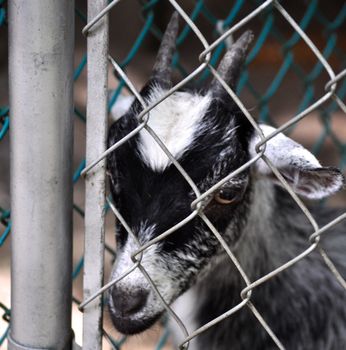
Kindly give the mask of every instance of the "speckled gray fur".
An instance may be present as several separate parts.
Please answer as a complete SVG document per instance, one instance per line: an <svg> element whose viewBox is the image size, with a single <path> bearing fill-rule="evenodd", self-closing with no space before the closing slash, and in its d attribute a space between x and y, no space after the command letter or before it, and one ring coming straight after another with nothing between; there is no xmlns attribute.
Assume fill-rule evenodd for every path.
<svg viewBox="0 0 346 350"><path fill-rule="evenodd" d="M324 263L318 252L312 254L253 291L252 301L277 336L287 349L298 350L337 350L346 348L346 293ZM264 275L300 253L309 246L308 238L312 231L311 225L287 193L277 188L267 181L258 181L253 194L255 199L247 225L234 251L242 266L252 281ZM225 255L196 286L198 297L192 309L196 310L195 317L196 327L200 326L223 313L241 301L240 292L245 285L229 258ZM250 311L246 307L197 338L196 350L247 350L276 349L275 345ZM321 243L343 276L346 276L346 240L341 237L346 231L346 226L344 222L332 229ZM312 209L322 225L338 216L338 211Z"/></svg>

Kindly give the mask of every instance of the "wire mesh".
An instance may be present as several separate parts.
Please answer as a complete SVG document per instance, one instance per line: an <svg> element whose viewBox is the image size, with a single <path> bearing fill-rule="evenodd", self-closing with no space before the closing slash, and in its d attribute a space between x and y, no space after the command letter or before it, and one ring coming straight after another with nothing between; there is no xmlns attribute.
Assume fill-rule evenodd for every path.
<svg viewBox="0 0 346 350"><path fill-rule="evenodd" d="M286 10L285 2L274 1L238 0L230 2L227 13L222 19L215 15L204 1L196 0L191 11L187 12L182 8L183 2L169 1L171 9L177 10L183 19L184 25L177 40L178 52L193 35L200 41L205 50L200 53L200 64L192 73L183 63L178 53L174 57L173 66L180 75L182 80L154 105L146 106L125 70L139 54L149 36L160 40L162 33L157 25L159 14L157 9L161 1L157 0L150 1L140 1L143 21L143 26L132 46L123 60L119 61L110 57L109 61L118 79L118 85L109 98L109 111L124 90L128 90L143 103L142 122L138 128L86 167L85 160L81 160L74 174L73 180L76 184L80 179L82 171L86 173L107 155L144 128L148 131L171 160L195 192L197 198L192 204L191 214L182 221L142 247L138 242L138 249L133 255L134 265L122 278L129 274L135 269L140 269L159 296L159 292L141 264L141 254L153 244L163 239L197 216L203 220L220 243L241 275L246 285L242 292L242 302L209 323L189 334L180 319L162 299L168 313L177 321L185 335L184 346L192 339L245 307L250 309L278 348L283 349L284 347L252 303L251 294L253 290L306 257L315 249L319 250L328 267L345 288L345 282L335 269L328 257L318 244L320 236L327 233L329 229L346 218L346 213L339 216L323 227L319 227L311 214L304 204L294 193L279 172L261 152L255 157L204 193L200 193L197 187L177 161L173 158L154 132L147 124L148 112L164 99L180 88L191 82L204 83L211 75L216 77L239 106L251 123L256 126L262 121L275 126L276 120L271 111L271 104L277 97L278 92L289 72L305 87L293 117L279 127L278 132L292 133L300 121L313 111L318 112L322 131L312 147L314 154L319 155L323 150L324 145L331 140L339 156L339 165L344 170L346 166L346 144L332 126L333 121L331 117L337 110L346 114L345 98L346 92L346 49L340 45L340 34L346 23L346 5L343 4L333 19L328 18L322 11L318 0L307 2L300 20L296 22ZM255 281L250 281L245 272L220 234L204 214L202 208L203 199L216 190L226 181L259 160L263 159L303 211L311 223L311 236L306 239L312 244L304 251L293 259L266 275ZM269 85L264 91L251 83L249 70L245 70L241 77L235 94L218 76L214 68L228 46L233 33L242 31L244 26L255 19L261 22L261 29L246 62L246 66L250 67L271 38L275 41L283 59L279 69ZM8 237L11 229L10 213L8 208L2 208L0 202L0 248ZM302 41L318 61L307 71L306 67L302 66L295 55ZM325 38L325 47L317 46L307 33L309 26L314 21L318 23ZM118 0L110 2L101 14L83 28L84 35L97 29L95 24L110 11L117 11ZM239 96L245 90L252 96L259 108L257 118L247 110ZM0 107L0 142L7 134L9 126L9 109L5 106ZM214 38L211 42L206 39L196 24L200 18L212 25ZM73 301L83 309L98 295L102 294L120 279L107 284L82 303L76 297ZM114 349L121 349L127 340L125 336L116 340L104 330L104 338ZM108 206L118 219L136 240L137 239L110 200ZM288 39L278 22L279 16L293 28L293 34ZM76 68L74 78L78 80L86 66L87 58L85 54ZM5 0L0 0L0 31L4 28L6 16ZM10 317L9 305L0 304L2 318L1 322L8 324ZM327 74L329 75L323 95L316 89L314 84ZM168 342L168 331L165 326L156 349L162 349ZM77 278L83 269L83 256L80 256L73 272L73 277ZM257 126L261 140L259 147L275 136L277 133L264 137ZM76 117L85 122L86 118L82 110L75 108ZM337 71L333 70L329 62L336 59L340 64ZM86 25L86 16L77 8L76 14ZM74 209L79 216L84 217L83 209L75 204ZM8 329L0 337L0 347L6 338ZM106 254L114 254L113 248L106 246Z"/></svg>
<svg viewBox="0 0 346 350"><path fill-rule="evenodd" d="M327 61L336 47L336 34L330 36L326 46L323 50L319 50L305 31L311 20L315 17L325 26L327 32L334 31L342 24L345 14L341 13L330 23L318 10L318 1L310 2L301 21L297 23L294 19L278 1L270 0L263 2L254 2L257 6L239 21L235 22L235 15L244 2L239 1L234 4L227 18L223 23L224 33L210 44L208 42L194 22L199 13L213 20L203 2L197 2L191 14L187 14L178 2L170 0L170 4L184 20L185 27L177 41L178 47L184 40L184 35L190 32L194 34L204 47L204 51L199 54L200 64L192 73L183 74L183 79L155 102L148 106L124 71L123 66L110 57L110 62L120 78L119 88L114 95L119 96L119 90L125 85L142 105L143 110L138 117L140 123L138 127L103 153L99 158L87 165L82 173L86 174L111 152L139 133L142 129L146 129L194 191L197 198L191 204L192 211L190 215L177 224L142 246L120 213L110 201L109 204L114 214L139 247L132 254L133 266L115 280L111 281L80 304L80 309L84 309L93 299L130 274L136 269L140 270L164 305L169 315L175 319L185 336L185 340L180 345L181 349L187 347L191 340L223 320L247 306L278 348L284 349L284 346L251 301L251 295L253 290L303 259L317 249L328 267L344 288L345 282L325 252L319 245L320 235L330 228L346 218L346 213L320 228L309 210L294 192L282 175L264 154L263 146L280 132L287 131L313 111L318 110L323 105L321 116L328 125L329 114L339 108L344 111L343 97L345 92L342 80L345 74L343 69L337 76ZM150 117L150 111L176 91L200 75L200 80L205 79L209 74L213 75L222 85L257 131L261 140L256 148L258 153L254 158L230 174L204 193L200 193L196 185L155 133L147 124ZM226 181L248 168L260 158L264 161L301 209L311 224L313 232L308 239L310 246L294 258L267 274L254 281L250 280L221 235L203 212L203 200L223 185ZM189 334L184 324L165 301L149 275L141 263L142 255L150 246L161 241L197 216L201 218L223 247L245 282L246 286L241 293L242 301L223 314ZM255 57L272 31L283 47L284 62L265 93L259 93L251 84L247 73L243 74L238 87L238 93L246 86L258 100L260 107L259 120L274 124L268 108L269 101L273 98L289 69L293 71L304 83L306 90L295 115L268 136L264 136L254 117L245 107L243 103L219 75L213 66L227 44L227 38L256 17L261 17L264 22L263 28L247 60L248 66ZM292 50L299 41L304 42L317 59L317 63L307 75L294 60ZM280 35L279 29L275 28L274 17L281 16L293 28L294 34L288 40ZM111 10L115 10L118 1L113 1L82 30L86 35L93 30L94 25ZM327 73L329 78L322 96L315 96L313 82L323 73ZM314 147L315 153L319 151L327 136L337 137L334 133L329 133L330 129L326 126L326 131L320 137ZM146 18L154 15L151 11L157 2L153 1L145 4ZM344 149L344 144L338 138L337 143ZM181 68L176 60L174 65ZM344 160L344 150L340 157ZM340 12L346 11L344 5ZM216 28L218 22L214 21Z"/></svg>

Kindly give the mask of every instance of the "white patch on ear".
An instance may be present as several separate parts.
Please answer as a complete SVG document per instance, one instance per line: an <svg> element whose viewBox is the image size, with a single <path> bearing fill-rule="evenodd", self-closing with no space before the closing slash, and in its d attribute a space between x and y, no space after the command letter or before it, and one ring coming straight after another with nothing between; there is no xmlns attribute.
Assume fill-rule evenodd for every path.
<svg viewBox="0 0 346 350"><path fill-rule="evenodd" d="M205 114L211 101L210 95L203 96L186 92L176 92L165 99L150 112L150 117L148 123L173 156L178 159L193 141L196 135L196 131L200 130L200 121ZM170 160L157 143L147 131L144 129L140 131L140 140L139 149L141 156L147 165L157 171L162 171L171 164ZM165 92L160 88L156 87L152 91L147 103L150 104L158 100Z"/></svg>
<svg viewBox="0 0 346 350"><path fill-rule="evenodd" d="M298 167L320 168L321 165L312 153L311 153L301 145L286 136L282 133L280 133L268 141L266 145L265 155L272 161L277 168L283 168L293 164ZM256 162L256 166L259 172L263 174L272 174L271 170L264 161L261 159ZM261 140L257 133L252 139L250 143L250 156L254 158L257 154L255 147ZM263 124L259 124L260 127L265 137L266 137L273 133L276 129L270 126Z"/></svg>
<svg viewBox="0 0 346 350"><path fill-rule="evenodd" d="M130 108L134 100L134 96L126 96L120 95L115 102L110 110L111 122L114 122L120 119Z"/></svg>
<svg viewBox="0 0 346 350"><path fill-rule="evenodd" d="M320 199L336 192L344 185L344 178L342 174L338 169L322 167L314 155L301 145L281 133L280 133L268 141L266 145L265 154L267 157L286 179L296 193L312 199ZM257 171L261 174L271 177L273 181L281 185L281 183L275 176L265 162L260 158L255 165ZM256 132L250 143L249 150L251 157L255 157L257 153L255 149L256 145L260 142L260 138ZM272 127L262 124L259 126L263 132L264 136L268 136L276 130Z"/></svg>

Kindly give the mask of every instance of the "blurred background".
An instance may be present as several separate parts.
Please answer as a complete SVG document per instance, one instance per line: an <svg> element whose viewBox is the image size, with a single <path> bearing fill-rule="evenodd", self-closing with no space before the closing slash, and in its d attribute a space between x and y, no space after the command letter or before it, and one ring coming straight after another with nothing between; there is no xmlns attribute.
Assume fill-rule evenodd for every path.
<svg viewBox="0 0 346 350"><path fill-rule="evenodd" d="M277 126L281 125L315 102L324 95L329 76L312 51L292 28L279 12L269 8L247 23L235 36L239 35L243 30L250 29L256 34L255 43L246 63L247 68L243 73L238 86L238 93L244 104L259 121ZM110 37L110 54L126 72L136 87L140 89L149 77L162 33L172 12L172 7L168 1L149 1L127 0L116 5L109 14ZM11 114L8 108L8 46L7 2L0 0L0 317L0 346L5 349L7 345L6 338L10 316L10 248L11 242L9 148L9 131ZM74 202L74 296L77 302L82 299L84 183L79 174L84 165L85 145L86 65L86 38L80 33L86 22L86 0L76 0L75 89L74 167L75 171ZM322 53L336 74L346 69L346 5L343 0L323 1L314 0L296 1L284 0L280 2ZM289 130L290 136L314 152L324 165L337 166L345 170L346 164L346 116L334 101L330 99ZM264 1L250 0L180 0L180 4L210 43L219 37L222 33L258 7ZM181 20L181 29L178 41L178 49L173 62L175 83L179 81L199 65L198 56L204 49L192 31ZM104 326L114 338L113 347L123 349L170 349L171 345L165 329L159 324L142 335L124 339L112 329L105 309ZM114 216L109 213L106 220L106 240L108 248L105 253L106 282L112 262L112 250L115 246L114 233ZM110 67L109 72L109 89L113 91L110 106L120 94L129 94ZM81 344L82 315L74 302L73 325L77 342ZM346 203L346 190L330 198L327 205L340 206ZM212 61L215 65L223 54L226 46L223 42L213 52ZM207 83L210 77L206 70L192 82L197 87ZM345 78L338 83L337 94L345 104L346 82ZM105 348L109 348L109 344L105 342Z"/></svg>

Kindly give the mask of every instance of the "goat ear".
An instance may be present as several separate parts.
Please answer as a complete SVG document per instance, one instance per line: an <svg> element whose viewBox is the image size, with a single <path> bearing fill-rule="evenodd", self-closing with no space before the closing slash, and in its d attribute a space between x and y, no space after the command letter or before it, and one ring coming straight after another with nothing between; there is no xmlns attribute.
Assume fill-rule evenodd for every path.
<svg viewBox="0 0 346 350"><path fill-rule="evenodd" d="M127 112L128 112L135 99L134 96L126 96L120 95L115 102L110 110L111 122L114 122L120 119Z"/></svg>
<svg viewBox="0 0 346 350"><path fill-rule="evenodd" d="M267 142L266 146L265 155L281 173L296 193L305 197L312 199L320 199L339 191L344 184L344 179L343 175L338 169L330 167L322 167L314 155L302 146L283 134L281 132ZM281 183L272 172L265 162L259 158L255 166L258 173L269 177L275 182L281 185ZM256 155L255 146L261 141L257 134L251 139L249 152L252 157ZM265 136L270 134L276 130L269 126L261 124L260 126Z"/></svg>

